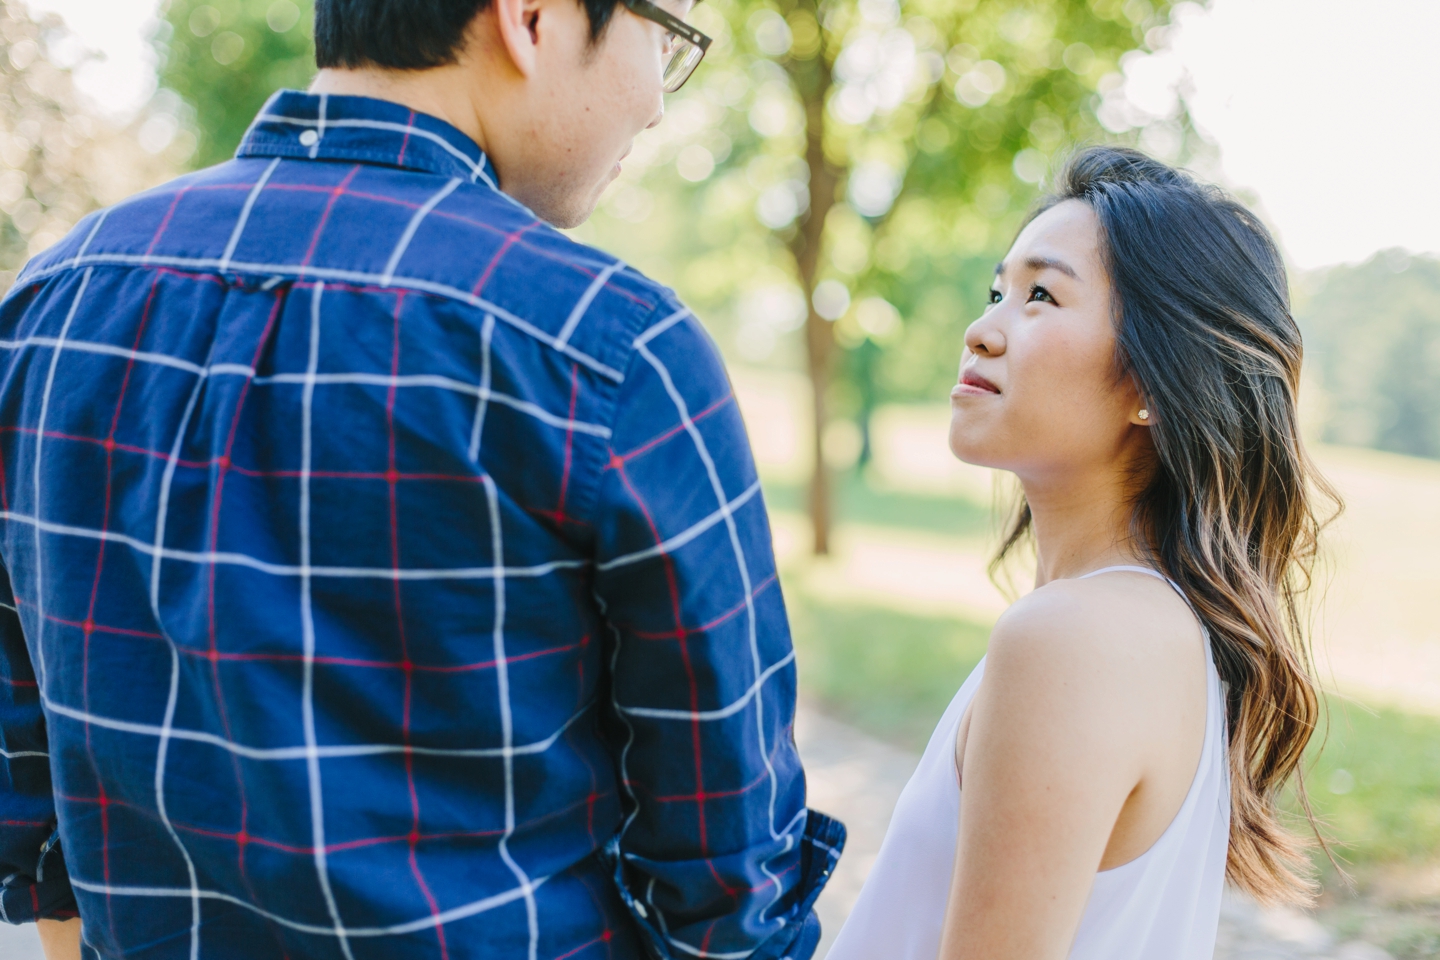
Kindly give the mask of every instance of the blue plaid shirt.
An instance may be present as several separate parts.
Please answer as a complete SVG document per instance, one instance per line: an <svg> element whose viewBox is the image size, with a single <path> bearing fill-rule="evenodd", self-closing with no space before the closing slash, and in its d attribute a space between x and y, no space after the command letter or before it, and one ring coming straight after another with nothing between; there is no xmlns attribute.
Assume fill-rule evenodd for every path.
<svg viewBox="0 0 1440 960"><path fill-rule="evenodd" d="M844 827L808 809L791 729L796 675L766 516L740 415L712 341L672 293L610 257L566 239L497 189L494 168L475 144L448 124L384 101L282 92L265 107L235 159L88 217L64 241L29 264L0 307L0 670L0 863L4 919L82 916L86 956L180 958L808 958L819 934L811 907L837 859Z"/></svg>

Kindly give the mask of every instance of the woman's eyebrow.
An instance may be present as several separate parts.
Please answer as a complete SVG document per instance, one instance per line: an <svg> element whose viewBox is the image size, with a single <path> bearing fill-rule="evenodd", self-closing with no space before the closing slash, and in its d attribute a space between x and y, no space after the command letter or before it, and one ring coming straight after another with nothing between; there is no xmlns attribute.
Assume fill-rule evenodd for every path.
<svg viewBox="0 0 1440 960"><path fill-rule="evenodd" d="M1024 260L1024 265L1033 271L1039 271L1045 269L1054 269L1078 281L1080 278L1075 270L1062 260L1048 257L1033 256ZM1003 261L996 265L995 274L998 278L1003 275L1007 266Z"/></svg>
<svg viewBox="0 0 1440 960"><path fill-rule="evenodd" d="M1080 278L1075 270L1065 262L1058 259L1046 257L1029 257L1025 262L1026 266L1033 270L1037 271L1048 268L1057 270L1078 281Z"/></svg>

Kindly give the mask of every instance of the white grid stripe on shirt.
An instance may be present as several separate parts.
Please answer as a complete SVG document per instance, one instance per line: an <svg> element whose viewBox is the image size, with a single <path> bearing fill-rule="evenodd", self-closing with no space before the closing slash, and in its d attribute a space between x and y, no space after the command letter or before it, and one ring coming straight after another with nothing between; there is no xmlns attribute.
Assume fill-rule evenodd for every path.
<svg viewBox="0 0 1440 960"><path fill-rule="evenodd" d="M460 178L452 178L448 183L430 197L413 215L390 257L382 275L381 286L388 287L402 258L415 234L423 221L433 210L463 182Z"/></svg>
<svg viewBox="0 0 1440 960"><path fill-rule="evenodd" d="M391 286L458 300L488 313L617 383L623 382L623 373L566 343L560 345L556 338L528 321L477 295L449 285L412 277L391 278ZM216 271L220 262L214 258L202 258L123 254L88 254L25 276L16 282L16 286L33 283L80 266L119 265L163 266L202 271ZM229 265L231 269L243 272L270 274L293 279L311 279L378 286L382 276L373 272L301 265L232 261Z"/></svg>
<svg viewBox="0 0 1440 960"><path fill-rule="evenodd" d="M491 397L492 357L491 350L495 319L492 314L486 313L481 332L481 374L477 394L477 406L468 453L470 460L478 465L478 460L482 433L489 401Z"/></svg>
<svg viewBox="0 0 1440 960"><path fill-rule="evenodd" d="M163 562L163 553L170 494L176 466L193 413L206 380L202 377L197 380L190 393L168 456L159 491L155 530L154 550L151 567L149 599L152 613L169 650L171 662L171 672L162 728L158 740L155 767L154 784L157 813L165 829L180 852L186 866L191 894L190 960L199 960L201 910L198 879L193 860L168 815L164 785L171 731L178 700L180 677L180 660L178 648L165 628L159 602Z"/></svg>
<svg viewBox="0 0 1440 960"><path fill-rule="evenodd" d="M399 743L261 748L247 746L207 732L171 727L168 735L173 739L206 744L220 748L245 758L260 761L290 761L315 757L320 759L357 757L407 753L453 759L495 759L544 753L557 742L571 726L593 707L593 702L585 705L562 724L554 733L540 741L508 748L442 748L409 746ZM144 736L159 737L163 729L158 725L112 719L73 708L44 698L42 702L46 710L57 715L102 728Z"/></svg>
<svg viewBox="0 0 1440 960"><path fill-rule="evenodd" d="M625 265L622 261L617 260L598 273L572 310L556 339L557 346L562 347L567 343L580 323L592 302L613 275Z"/></svg>
<svg viewBox="0 0 1440 960"><path fill-rule="evenodd" d="M657 719L691 722L695 721L706 722L723 720L736 714L756 698L766 681L777 672L795 660L794 650L765 669L741 696L724 707L706 711L696 711L658 708L617 706L618 710L625 714Z"/></svg>
<svg viewBox="0 0 1440 960"><path fill-rule="evenodd" d="M407 581L461 579L493 579L499 576L514 578L542 577L561 569L582 569L590 564L590 560L559 560L533 566L499 569L492 567L462 568L418 568L309 566L272 563L245 554L209 551L190 551L167 547L161 551L162 559L206 565L213 564L243 566L276 576L297 577L305 575L324 578L369 578ZM0 511L0 518L32 526L45 533L121 543L146 556L154 555L154 545L117 532L39 521L32 516L11 511Z"/></svg>
<svg viewBox="0 0 1440 960"><path fill-rule="evenodd" d="M240 364L217 364L210 368L164 354L126 348L101 342L67 339L62 343L59 338L34 335L18 340L0 340L0 350L22 350L28 347L49 347L62 350L113 356L142 363L165 366L198 375L224 373L253 376L255 372L251 367Z"/></svg>
<svg viewBox="0 0 1440 960"><path fill-rule="evenodd" d="M360 372L316 374L314 383L326 385L365 385L406 388L436 388L491 400L533 417L553 427L608 439L611 434L610 427L573 419L553 413L533 402L491 390L486 381L479 387L441 375L427 374L391 375ZM0 350L21 350L27 347L44 347L118 357L171 368L200 376L233 375L248 377L255 385L304 384L311 381L307 374L281 374L259 377L253 367L244 364L228 363L201 365L167 355L137 350L91 341L67 340L62 344L54 337L32 336L19 340L0 340Z"/></svg>
<svg viewBox="0 0 1440 960"><path fill-rule="evenodd" d="M78 249L71 263L72 268L79 263L79 258L83 256L85 252L107 218L111 208L106 208L100 212L94 225Z"/></svg>
<svg viewBox="0 0 1440 960"><path fill-rule="evenodd" d="M345 937L354 939L400 936L433 928L487 912L533 894L551 878L543 877L528 884L509 889L500 893L411 921L386 926L350 927L343 931ZM266 910L249 901L218 891L201 889L200 898L228 903L245 909L275 923L295 931L320 936L337 937L335 927L303 923ZM109 895L154 898L170 898L189 897L191 891L181 888L114 885L87 881L72 874L70 881L74 887L90 892Z"/></svg>
<svg viewBox="0 0 1440 960"><path fill-rule="evenodd" d="M303 669L302 680L302 724L307 753L307 771L314 857L320 888L345 960L354 960L329 879L325 846L323 797L319 759L315 752L317 745L314 709L315 626L312 605L311 577L308 571L310 560L310 480L312 452L314 378L319 360L321 305L325 286L323 281L316 283L312 293L309 356L307 368L309 379L305 386L302 399L302 455L300 475L299 528L301 567L301 613Z"/></svg>
<svg viewBox="0 0 1440 960"><path fill-rule="evenodd" d="M319 121L269 113L264 113L257 117L255 123L272 122L315 129L322 136L325 127L375 129L401 133L433 142L464 164L472 173L471 182L482 182L499 193L498 187L484 169L483 154L480 163L473 160L444 138L434 133L412 125L381 121L359 119L327 120L322 117Z"/></svg>
<svg viewBox="0 0 1440 960"><path fill-rule="evenodd" d="M168 547L158 552L163 559L207 565L214 564L243 566L276 576L340 578L366 578L400 580L485 579L543 577L558 570L583 569L592 563L584 559L552 561L529 567L432 568L340 567L277 564L241 553L206 551L191 551ZM143 554L154 556L157 552L153 545L121 533L35 520L33 516L10 511L0 511L0 518L33 526L46 533L121 543ZM671 553L719 523L727 514L718 510L680 533L658 545L620 556L596 565L601 572ZM731 513L760 491L758 481L726 506Z"/></svg>
<svg viewBox="0 0 1440 960"><path fill-rule="evenodd" d="M631 346L638 348L648 343L653 339L693 314L688 308L682 306L662 320L648 328L636 337Z"/></svg>
<svg viewBox="0 0 1440 960"><path fill-rule="evenodd" d="M759 479L738 496L682 532L654 546L595 564L597 571L603 572L656 557L671 554L725 519L735 510L754 497L762 489Z"/></svg>
<svg viewBox="0 0 1440 960"><path fill-rule="evenodd" d="M628 756L635 740L635 731L619 702L615 684L611 683L611 706L615 714L624 725L627 731L626 741L619 754L618 765L620 775L618 783L630 802L631 812L625 819L612 842L617 849L640 811L640 804L632 786L628 770ZM619 659L623 644L623 635L619 628L608 618L608 606L598 592L591 591L603 622L608 625L614 639L614 643L610 664L611 676L617 676Z"/></svg>
<svg viewBox="0 0 1440 960"><path fill-rule="evenodd" d="M432 387L478 397L483 401L492 401L529 415L553 427L608 439L611 434L610 429L602 425L575 420L552 413L532 402L489 389L488 385L477 387L445 376L424 374L392 375L361 373L316 374L314 382L321 385L343 384L406 387ZM309 382L307 375L291 374L278 374L267 377L257 377L253 382L260 384Z"/></svg>
<svg viewBox="0 0 1440 960"><path fill-rule="evenodd" d="M743 960L753 955L754 951L718 952L700 950L666 933L666 939L669 944L687 954L709 960ZM657 907L656 912L658 918L661 914Z"/></svg>
<svg viewBox="0 0 1440 960"><path fill-rule="evenodd" d="M314 160L318 155L320 144L324 137L326 132L328 108L328 94L320 93L319 97L318 122L314 126L317 135L314 143L310 145L309 157Z"/></svg>
<svg viewBox="0 0 1440 960"><path fill-rule="evenodd" d="M655 913L662 934L668 943L689 955L704 958L708 960L740 960L752 956L753 951L742 951L720 952L702 950L691 946L671 936L663 912L654 902L655 879L652 878L647 886L646 899Z"/></svg>
<svg viewBox="0 0 1440 960"><path fill-rule="evenodd" d="M496 579L494 587L495 601L493 636L493 656L495 661L503 745L507 751L503 761L505 785L505 831L498 844L499 855L523 888L530 889L531 883L526 873L513 858L508 849L508 843L516 828L513 754L509 753L513 739L513 726L504 633L506 608L505 583L501 577ZM487 473L483 478L488 503L493 556L492 561L503 567L503 539L497 489L492 478ZM533 893L527 892L525 899L529 937L528 960L537 960L538 938L538 912Z"/></svg>
<svg viewBox="0 0 1440 960"><path fill-rule="evenodd" d="M46 621L44 599L42 533L37 523L35 534L35 580L37 602L36 653L35 660L38 667L38 688L42 695L46 693L46 679L44 649L45 625ZM43 390L35 444L35 461L33 471L33 497L37 514L42 501L41 476L43 442L50 401L61 351L57 349L52 356ZM87 269L73 299L60 333L59 342L63 344L91 278L93 270Z"/></svg>
<svg viewBox="0 0 1440 960"><path fill-rule="evenodd" d="M276 157L266 167L248 194L221 258L218 270L222 273L226 272L246 226L252 210L261 192L280 163L282 158Z"/></svg>

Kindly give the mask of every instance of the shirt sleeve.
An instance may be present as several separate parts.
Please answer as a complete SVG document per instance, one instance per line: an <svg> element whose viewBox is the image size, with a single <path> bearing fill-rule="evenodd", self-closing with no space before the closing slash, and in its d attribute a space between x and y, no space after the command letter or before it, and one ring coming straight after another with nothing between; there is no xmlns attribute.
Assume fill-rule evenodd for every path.
<svg viewBox="0 0 1440 960"><path fill-rule="evenodd" d="M639 335L617 403L608 461L597 484L595 593L607 623L611 672L610 719L627 818L608 850L621 894L657 957L809 958L819 941L819 925L811 908L834 866L844 841L843 825L806 808L804 778L792 733L796 690L794 654L776 572L768 520L744 426L717 351L697 321L682 310Z"/></svg>
<svg viewBox="0 0 1440 960"><path fill-rule="evenodd" d="M0 879L0 920L15 924L43 919L68 919L79 915L60 847L45 724L36 677L22 630L8 573L0 568Z"/></svg>

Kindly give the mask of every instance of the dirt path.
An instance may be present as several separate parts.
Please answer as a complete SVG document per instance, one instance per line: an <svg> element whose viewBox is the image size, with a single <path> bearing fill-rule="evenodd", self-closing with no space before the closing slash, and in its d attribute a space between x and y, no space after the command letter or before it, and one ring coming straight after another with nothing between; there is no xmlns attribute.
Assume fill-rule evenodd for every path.
<svg viewBox="0 0 1440 960"><path fill-rule="evenodd" d="M845 821L849 831L846 852L817 907L826 933L815 960L821 960L854 902L879 850L894 805L919 758L868 736L813 709L802 707L796 725L797 740L807 771L810 805ZM1379 947L1356 940L1342 942L1313 918L1296 910L1263 910L1239 895L1226 895L1215 960L1389 960L1390 954Z"/></svg>

